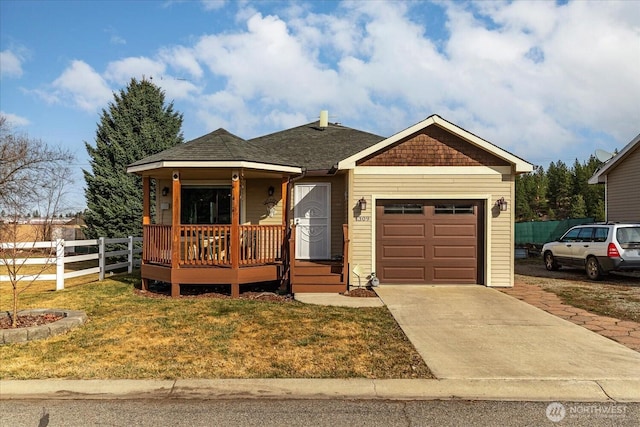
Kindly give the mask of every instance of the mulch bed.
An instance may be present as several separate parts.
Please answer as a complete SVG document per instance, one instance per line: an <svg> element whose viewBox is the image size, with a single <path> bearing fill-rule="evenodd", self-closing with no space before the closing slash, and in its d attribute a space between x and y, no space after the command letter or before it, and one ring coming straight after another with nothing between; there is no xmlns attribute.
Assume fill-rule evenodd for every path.
<svg viewBox="0 0 640 427"><path fill-rule="evenodd" d="M351 290L344 293L345 296L354 297L377 297L377 295L373 290L366 288L356 288Z"/></svg>
<svg viewBox="0 0 640 427"><path fill-rule="evenodd" d="M19 315L17 319L17 328L23 328L42 325L49 324L64 318L64 316L60 316L53 314L42 314L40 315ZM2 316L0 319L0 329L12 329L12 320L11 316Z"/></svg>
<svg viewBox="0 0 640 427"><path fill-rule="evenodd" d="M290 302L294 299L289 295L280 295L273 292L244 292L240 294L239 299L243 299L278 302ZM230 295L224 293L214 292L200 292L188 293L182 292L179 298L188 299L231 299ZM171 298L170 293L168 292L146 291L135 288L134 293L141 296L152 298Z"/></svg>

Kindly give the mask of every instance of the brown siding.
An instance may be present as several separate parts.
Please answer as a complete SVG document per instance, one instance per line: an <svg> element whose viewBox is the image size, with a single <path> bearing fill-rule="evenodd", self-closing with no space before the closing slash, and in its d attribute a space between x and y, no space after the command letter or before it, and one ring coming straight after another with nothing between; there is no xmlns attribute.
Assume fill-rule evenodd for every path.
<svg viewBox="0 0 640 427"><path fill-rule="evenodd" d="M422 131L396 143L381 153L377 153L358 162L358 166L507 166L509 163L487 152L481 148L477 147L437 126L430 126Z"/></svg>
<svg viewBox="0 0 640 427"><path fill-rule="evenodd" d="M637 188L640 181L640 149L638 144L635 149L612 170L607 174L607 220L621 222L640 222L640 197L637 192Z"/></svg>

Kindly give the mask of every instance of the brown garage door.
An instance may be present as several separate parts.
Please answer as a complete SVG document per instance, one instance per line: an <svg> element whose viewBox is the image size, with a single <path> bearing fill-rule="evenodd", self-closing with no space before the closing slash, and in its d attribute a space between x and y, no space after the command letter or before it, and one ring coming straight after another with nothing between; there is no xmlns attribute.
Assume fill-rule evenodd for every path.
<svg viewBox="0 0 640 427"><path fill-rule="evenodd" d="M482 201L467 200L453 201L430 201L412 200L398 201L378 201L376 208L377 228L376 273L382 283L431 284L447 284L480 283L480 262L479 244L481 233L479 229Z"/></svg>

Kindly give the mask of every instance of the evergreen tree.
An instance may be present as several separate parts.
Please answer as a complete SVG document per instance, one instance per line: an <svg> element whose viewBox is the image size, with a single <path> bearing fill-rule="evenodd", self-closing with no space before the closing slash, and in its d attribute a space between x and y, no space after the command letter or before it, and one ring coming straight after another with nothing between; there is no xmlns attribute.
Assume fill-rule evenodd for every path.
<svg viewBox="0 0 640 427"><path fill-rule="evenodd" d="M582 218L586 217L586 204L584 198L582 194L574 194L571 199L571 206L569 210L569 218Z"/></svg>
<svg viewBox="0 0 640 427"><path fill-rule="evenodd" d="M573 193L573 177L567 166L561 160L556 163L551 162L547 171L548 183L548 197L550 208L550 213L551 219L561 220L569 217L570 206Z"/></svg>
<svg viewBox="0 0 640 427"><path fill-rule="evenodd" d="M181 127L183 118L181 114L173 110L173 102L166 107L164 93L157 86L143 78L141 82L133 78L126 88L114 94L114 101L109 104L107 109L103 109L96 133L95 147L85 142L86 148L90 157L91 172L83 170L86 183L87 210L85 216L88 238L138 236L142 234L141 218L142 214L142 186L140 177L126 172L127 166L140 159L184 142Z"/></svg>

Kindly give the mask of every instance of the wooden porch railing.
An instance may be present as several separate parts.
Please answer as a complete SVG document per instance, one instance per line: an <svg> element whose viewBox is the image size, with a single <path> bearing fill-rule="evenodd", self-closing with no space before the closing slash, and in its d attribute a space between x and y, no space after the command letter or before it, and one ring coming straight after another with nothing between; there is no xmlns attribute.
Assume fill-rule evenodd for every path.
<svg viewBox="0 0 640 427"><path fill-rule="evenodd" d="M143 226L143 255L142 259L144 263L171 264L171 225L166 225L148 224Z"/></svg>
<svg viewBox="0 0 640 427"><path fill-rule="evenodd" d="M231 229L231 225L180 225L179 264L186 266L199 266L203 265L220 266L231 266ZM240 230L240 253L239 266L259 265L278 262L282 260L283 248L285 241L285 227L281 225L241 225ZM171 265L171 259L172 225L143 225L143 262L148 263Z"/></svg>

